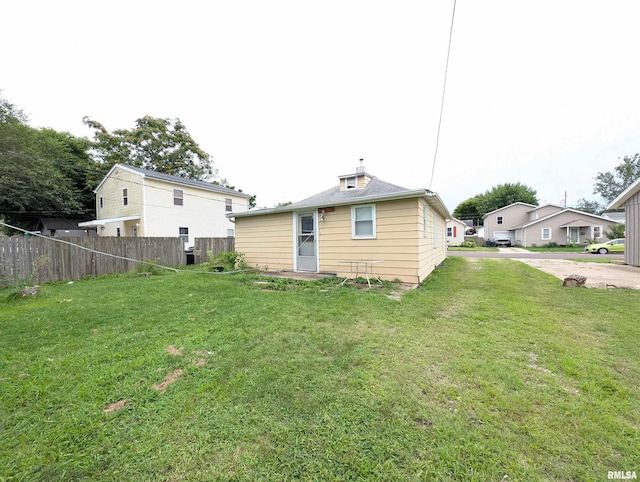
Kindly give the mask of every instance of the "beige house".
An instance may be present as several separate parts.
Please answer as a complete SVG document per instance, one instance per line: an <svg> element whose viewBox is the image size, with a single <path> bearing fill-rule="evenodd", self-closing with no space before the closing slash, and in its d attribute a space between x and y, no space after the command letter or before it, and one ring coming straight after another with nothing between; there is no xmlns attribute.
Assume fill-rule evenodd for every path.
<svg viewBox="0 0 640 482"><path fill-rule="evenodd" d="M607 209L614 209L625 208L625 263L634 266L640 266L640 179L638 179L626 189L616 198L610 203Z"/></svg>
<svg viewBox="0 0 640 482"><path fill-rule="evenodd" d="M446 220L446 228L447 232L446 234L447 246L460 246L465 240L465 234L467 227L465 223L455 218L451 218Z"/></svg>
<svg viewBox="0 0 640 482"><path fill-rule="evenodd" d="M98 236L159 237L181 237L186 247L191 245L196 237L221 237L234 236L234 224L226 217L227 213L234 211L239 212L248 210L250 195L210 183L192 180L116 163L95 190L97 219L89 222L79 223L80 227L96 226Z"/></svg>
<svg viewBox="0 0 640 482"><path fill-rule="evenodd" d="M553 243L563 246L569 244L588 244L591 240L602 241L606 240L605 231L618 222L608 218L552 204L537 206L521 202L517 202L486 214L483 218L485 239L501 244L516 246L542 246L546 244Z"/></svg>
<svg viewBox="0 0 640 482"><path fill-rule="evenodd" d="M451 215L437 194L425 189L409 190L380 180L366 173L361 165L354 174L339 176L338 186L285 207L227 214L236 221L236 250L244 254L247 264L271 271L283 271L325 273L346 277L350 274L351 264L346 261L377 261L371 265L374 275L386 280L398 279L407 283L420 284L446 257L446 221Z"/></svg>

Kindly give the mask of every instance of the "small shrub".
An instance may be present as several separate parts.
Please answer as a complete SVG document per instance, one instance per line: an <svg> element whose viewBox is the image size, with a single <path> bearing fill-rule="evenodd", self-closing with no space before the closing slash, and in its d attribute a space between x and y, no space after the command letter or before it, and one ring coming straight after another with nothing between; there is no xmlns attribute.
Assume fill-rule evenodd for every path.
<svg viewBox="0 0 640 482"><path fill-rule="evenodd" d="M234 251L227 251L219 252L215 257L211 250L207 250L207 254L209 259L211 270L217 270L218 267L222 267L223 271L233 271L237 269L243 269L247 266L244 260L244 254Z"/></svg>
<svg viewBox="0 0 640 482"><path fill-rule="evenodd" d="M473 241L468 240L463 242L459 245L462 247L469 248L474 248L477 246L475 242Z"/></svg>
<svg viewBox="0 0 640 482"><path fill-rule="evenodd" d="M158 264L158 260L153 260L145 258L144 263L136 263L136 273L140 274L144 273L150 275L156 275L165 274L165 269L161 268Z"/></svg>
<svg viewBox="0 0 640 482"><path fill-rule="evenodd" d="M625 230L626 229L625 224L613 224L604 233L607 238L610 239L624 238Z"/></svg>
<svg viewBox="0 0 640 482"><path fill-rule="evenodd" d="M558 248L559 246L557 242L551 242L546 244L542 247L547 248Z"/></svg>

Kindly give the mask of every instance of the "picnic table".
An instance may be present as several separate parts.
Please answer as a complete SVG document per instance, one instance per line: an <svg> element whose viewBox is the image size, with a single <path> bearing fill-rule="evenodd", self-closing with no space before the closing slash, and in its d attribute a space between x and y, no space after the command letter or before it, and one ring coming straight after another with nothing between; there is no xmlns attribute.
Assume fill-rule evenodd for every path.
<svg viewBox="0 0 640 482"><path fill-rule="evenodd" d="M369 288L371 288L370 278L373 278L382 284L381 279L373 273L373 268L375 264L381 263L385 260L359 260L339 260L338 263L348 263L350 266L350 271L340 285L344 285L345 282L350 279L356 280L361 275L366 278Z"/></svg>

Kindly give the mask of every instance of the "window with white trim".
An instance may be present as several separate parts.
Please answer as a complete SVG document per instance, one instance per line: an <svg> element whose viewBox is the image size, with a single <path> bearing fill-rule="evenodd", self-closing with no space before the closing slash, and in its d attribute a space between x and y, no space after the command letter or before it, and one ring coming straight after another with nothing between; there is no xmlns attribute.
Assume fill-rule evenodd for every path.
<svg viewBox="0 0 640 482"><path fill-rule="evenodd" d="M228 212L232 212L233 207L232 206L232 199L230 198L225 198L225 210Z"/></svg>
<svg viewBox="0 0 640 482"><path fill-rule="evenodd" d="M179 227L179 237L184 243L188 243L189 241L189 228L187 227Z"/></svg>
<svg viewBox="0 0 640 482"><path fill-rule="evenodd" d="M183 197L184 195L182 190L178 189L174 189L173 192L173 204L177 206L183 206Z"/></svg>
<svg viewBox="0 0 640 482"><path fill-rule="evenodd" d="M368 205L352 206L351 211L352 239L372 239L376 237L376 215L375 204Z"/></svg>
<svg viewBox="0 0 640 482"><path fill-rule="evenodd" d="M503 218L502 216L498 216L496 221L498 225L499 225L503 224Z"/></svg>
<svg viewBox="0 0 640 482"><path fill-rule="evenodd" d="M357 187L357 180L355 176L353 177L349 177L345 179L345 189L349 190L350 189L356 189Z"/></svg>
<svg viewBox="0 0 640 482"><path fill-rule="evenodd" d="M433 218L434 217L433 223L434 225L434 248L438 248L438 227L439 219L437 214L434 210Z"/></svg>
<svg viewBox="0 0 640 482"><path fill-rule="evenodd" d="M591 234L591 238L594 239L598 239L603 237L602 232L603 234L603 226L592 226L591 229L592 233Z"/></svg>
<svg viewBox="0 0 640 482"><path fill-rule="evenodd" d="M234 229L227 229L227 237L234 237Z"/></svg>
<svg viewBox="0 0 640 482"><path fill-rule="evenodd" d="M550 240L552 239L551 234L551 228L547 228L549 227L545 228L541 228L541 239L544 240Z"/></svg>
<svg viewBox="0 0 640 482"><path fill-rule="evenodd" d="M123 206L129 205L128 204L128 189L123 189L122 192L122 196Z"/></svg>
<svg viewBox="0 0 640 482"><path fill-rule="evenodd" d="M452 237L454 236L453 231L453 227L447 227L447 237Z"/></svg>

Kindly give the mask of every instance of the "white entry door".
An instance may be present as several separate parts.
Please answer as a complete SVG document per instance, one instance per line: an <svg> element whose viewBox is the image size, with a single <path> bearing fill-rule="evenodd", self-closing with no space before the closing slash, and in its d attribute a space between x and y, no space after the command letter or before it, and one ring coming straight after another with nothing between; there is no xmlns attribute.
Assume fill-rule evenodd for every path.
<svg viewBox="0 0 640 482"><path fill-rule="evenodd" d="M298 214L296 245L297 271L308 271L317 272L317 253L315 213L310 213L302 213Z"/></svg>

